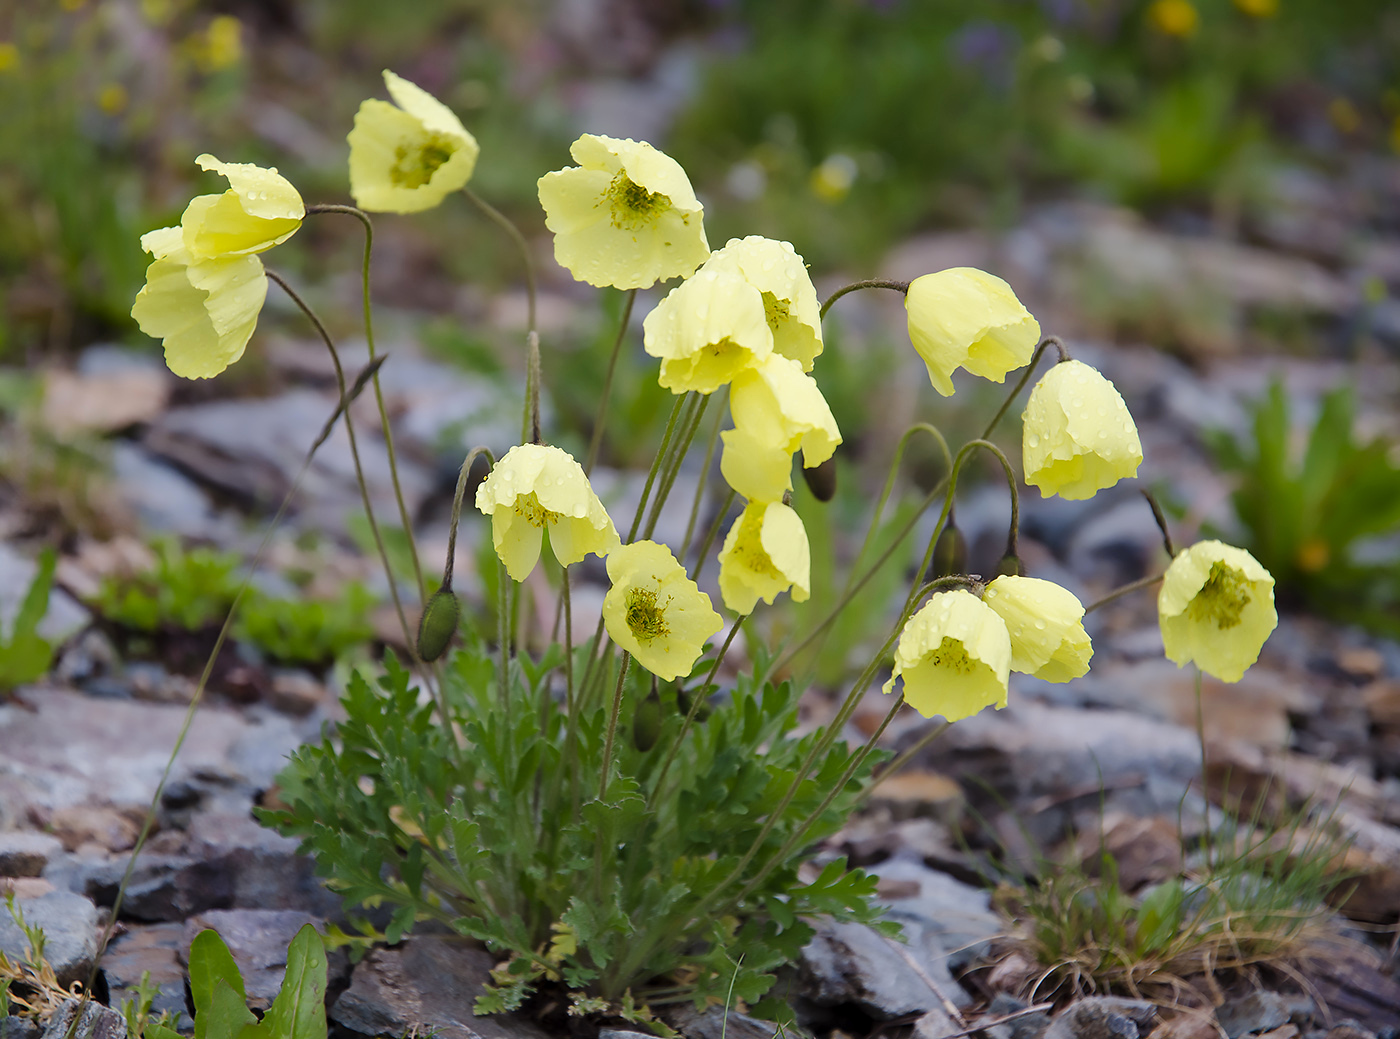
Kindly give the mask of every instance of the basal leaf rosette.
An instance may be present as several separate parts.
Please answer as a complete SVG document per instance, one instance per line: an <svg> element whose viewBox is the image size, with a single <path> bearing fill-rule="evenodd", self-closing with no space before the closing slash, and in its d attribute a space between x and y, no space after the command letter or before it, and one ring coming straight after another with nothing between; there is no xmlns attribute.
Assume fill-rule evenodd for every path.
<svg viewBox="0 0 1400 1039"><path fill-rule="evenodd" d="M1002 382L1008 373L1029 363L1040 337L1040 327L1004 280L978 269L965 267L948 269L920 277L910 284L905 299L910 339L926 365L933 387L945 397L955 392L950 376L958 367L995 382Z"/></svg>
<svg viewBox="0 0 1400 1039"><path fill-rule="evenodd" d="M690 674L707 640L724 626L721 617L713 609L709 597L696 586L666 546L650 541L640 541L614 549L607 557L607 569L612 585L603 602L603 618L610 638L649 671L667 682Z"/></svg>
<svg viewBox="0 0 1400 1039"><path fill-rule="evenodd" d="M732 489L749 500L776 501L791 487L791 457L801 449L805 468L812 468L830 459L843 439L829 407L816 382L793 360L773 354L735 376L730 390L730 407L736 428L722 433L721 471Z"/></svg>
<svg viewBox="0 0 1400 1039"><path fill-rule="evenodd" d="M182 240L190 260L194 262L220 257L249 255L263 252L286 240L300 228L305 212L303 200L293 185L272 168L243 163L225 163L206 153L195 159L201 169L218 173L230 182L230 188L223 193L198 196L189 203L181 219Z"/></svg>
<svg viewBox="0 0 1400 1039"><path fill-rule="evenodd" d="M773 352L799 362L804 372L811 372L815 358L823 349L819 300L803 260L790 243L757 236L750 236L743 239L732 239L705 262L701 270L729 270L739 274L760 292L768 325L773 336Z"/></svg>
<svg viewBox="0 0 1400 1039"><path fill-rule="evenodd" d="M759 598L770 605L777 595L790 589L795 602L806 601L810 592L810 548L807 534L798 514L784 503L750 501L728 532L719 556L720 569L718 581L725 606L739 615L751 614Z"/></svg>
<svg viewBox="0 0 1400 1039"><path fill-rule="evenodd" d="M145 286L137 293L131 313L144 333L163 341L166 362L172 373L188 379L213 378L241 357L253 332L267 293L267 279L262 262L256 255L244 254L194 261L189 252L180 226L155 230L141 237L141 246L155 257L147 270Z"/></svg>
<svg viewBox="0 0 1400 1039"><path fill-rule="evenodd" d="M554 555L563 567L581 561L589 552L604 557L620 543L617 531L579 463L565 451L554 446L529 444L513 447L503 456L477 490L475 507L491 517L494 548L513 580L523 582L533 569L539 557L546 529Z"/></svg>
<svg viewBox="0 0 1400 1039"><path fill-rule="evenodd" d="M585 134L573 143L570 154L579 165L548 173L538 181L539 199L546 213L546 225L555 235L555 259L577 279L599 287L612 286L620 289L647 288L661 280L691 275L710 254L703 226L703 210L681 165L646 142Z"/></svg>
<svg viewBox="0 0 1400 1039"><path fill-rule="evenodd" d="M1053 582L1020 576L1000 576L985 588L983 599L1005 622L1010 637L1012 670L1052 682L1060 683L1087 674L1093 651L1091 641L1083 626L1084 607L1074 594Z"/></svg>
<svg viewBox="0 0 1400 1039"><path fill-rule="evenodd" d="M1068 499L1085 499L1125 478L1134 477L1144 457L1139 436L1128 408L1113 384L1095 369L1074 359L1055 364L1033 388L1023 414L1023 464L1026 482L1039 488L1043 497L1055 495Z"/></svg>
<svg viewBox="0 0 1400 1039"><path fill-rule="evenodd" d="M707 395L733 379L736 375L772 354L774 340L766 319L761 293L740 275L725 269L699 271L669 292L644 320L644 350L661 361L659 384L677 394L693 390Z"/></svg>
<svg viewBox="0 0 1400 1039"><path fill-rule="evenodd" d="M383 79L394 104L376 98L362 101L347 139L350 146L349 172L351 193L358 207L371 212L412 213L437 207L448 194L461 188L471 179L479 154L479 144L453 112L425 90L385 69Z"/></svg>
<svg viewBox="0 0 1400 1039"><path fill-rule="evenodd" d="M1158 599L1160 625L1166 656L1179 666L1194 662L1202 671L1227 682L1239 682L1247 668L1257 660L1264 643L1277 625L1272 576L1249 552L1214 540L1199 542L1178 553L1166 571Z"/></svg>
<svg viewBox="0 0 1400 1039"><path fill-rule="evenodd" d="M969 591L960 589L935 594L905 625L895 649L893 673L882 689L890 693L897 679L902 678L904 700L924 717L944 716L950 722L971 716L989 705L1001 708L1007 705L1011 649L1007 626L992 608Z"/></svg>

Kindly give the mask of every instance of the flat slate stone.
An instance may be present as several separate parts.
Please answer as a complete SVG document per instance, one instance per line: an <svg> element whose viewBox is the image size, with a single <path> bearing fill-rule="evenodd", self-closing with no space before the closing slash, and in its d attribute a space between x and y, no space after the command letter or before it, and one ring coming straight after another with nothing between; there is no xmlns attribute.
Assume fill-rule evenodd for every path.
<svg viewBox="0 0 1400 1039"><path fill-rule="evenodd" d="M60 984L65 987L76 981L85 980L91 968L97 945L97 909L88 898L66 891L53 891L36 898L17 899L17 904L27 926L40 928L45 932L46 942L44 952ZM12 959L22 959L28 955L28 938L8 912L0 911L0 952Z"/></svg>

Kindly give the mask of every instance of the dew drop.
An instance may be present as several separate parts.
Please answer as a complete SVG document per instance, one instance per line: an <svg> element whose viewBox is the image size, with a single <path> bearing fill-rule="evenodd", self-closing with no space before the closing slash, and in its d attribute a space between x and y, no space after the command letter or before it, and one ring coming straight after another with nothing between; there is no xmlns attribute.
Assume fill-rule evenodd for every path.
<svg viewBox="0 0 1400 1039"><path fill-rule="evenodd" d="M1035 628L1042 631L1046 629L1046 622L1038 618L1035 622Z"/></svg>
<svg viewBox="0 0 1400 1039"><path fill-rule="evenodd" d="M1039 445L1040 439L1038 435L1034 434L1030 434L1026 439L1027 446L1034 448Z"/></svg>

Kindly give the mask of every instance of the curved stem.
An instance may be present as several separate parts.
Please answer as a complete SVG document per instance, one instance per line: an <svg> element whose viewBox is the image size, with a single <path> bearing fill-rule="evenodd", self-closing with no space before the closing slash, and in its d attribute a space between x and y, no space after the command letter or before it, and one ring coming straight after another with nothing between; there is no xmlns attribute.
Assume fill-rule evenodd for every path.
<svg viewBox="0 0 1400 1039"><path fill-rule="evenodd" d="M427 594L415 537L399 475L391 425L389 420L377 368L373 376L374 393L387 455L392 485L409 548L421 600L426 604ZM369 361L374 362L377 357L373 332L370 275L373 240L373 224L368 214L353 206L325 204L309 206L305 211L310 215L320 213L340 213L354 216L364 226L365 236L361 276L362 284L363 318Z"/></svg>
<svg viewBox="0 0 1400 1039"><path fill-rule="evenodd" d="M1122 586L1118 588L1085 607L1086 614L1135 591L1150 587L1155 584L1160 583L1164 578L1165 574L1145 577Z"/></svg>
<svg viewBox="0 0 1400 1039"><path fill-rule="evenodd" d="M624 306L617 334L612 348L584 469L586 474L590 473L598 458L607 417L607 410L614 379L616 367L629 325L637 293L635 288L627 292Z"/></svg>
<svg viewBox="0 0 1400 1039"><path fill-rule="evenodd" d="M854 291L870 288L882 288L907 293L910 282L881 279L868 279L849 284L838 289L822 304L819 314L819 320L824 318L831 306L843 296Z"/></svg>
<svg viewBox="0 0 1400 1039"><path fill-rule="evenodd" d="M534 265L528 242L515 224L506 216L479 196L468 184L461 189L463 194L510 237L519 250L525 269L527 296L527 332L537 330L537 279Z"/></svg>
<svg viewBox="0 0 1400 1039"><path fill-rule="evenodd" d="M1173 541L1166 518L1162 509L1154 494L1148 489L1142 487L1141 492L1151 509L1155 521L1162 535L1164 548L1169 558L1175 558L1176 552Z"/></svg>
<svg viewBox="0 0 1400 1039"><path fill-rule="evenodd" d="M1060 338L1052 335L1045 338L1037 347L1028 366L982 434L982 439L988 439L1017 396L1029 380L1045 350L1051 346L1055 347L1062 362L1070 359L1068 352Z"/></svg>
<svg viewBox="0 0 1400 1039"><path fill-rule="evenodd" d="M470 452L460 468L452 505L448 545L441 588L445 590L451 591L455 559L456 541L465 492L471 469L478 456L485 455L490 466L495 467L495 457L486 447L476 447Z"/></svg>

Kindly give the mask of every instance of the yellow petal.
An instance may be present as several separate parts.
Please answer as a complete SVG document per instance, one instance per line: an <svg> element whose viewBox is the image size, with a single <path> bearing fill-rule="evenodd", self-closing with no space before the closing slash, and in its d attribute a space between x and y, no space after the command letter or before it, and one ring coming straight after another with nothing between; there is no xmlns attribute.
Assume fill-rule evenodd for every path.
<svg viewBox="0 0 1400 1039"><path fill-rule="evenodd" d="M201 169L218 173L228 180L242 207L249 216L269 220L301 220L305 215L304 203L297 189L273 167L267 168L248 163L225 163L206 153L197 157L196 161Z"/></svg>
<svg viewBox="0 0 1400 1039"><path fill-rule="evenodd" d="M727 483L741 496L751 500L768 501L781 500L784 491L791 490L792 455L782 449L775 447L768 441L755 439L746 429L735 429L722 432L723 448L721 458L721 471Z"/></svg>
<svg viewBox="0 0 1400 1039"><path fill-rule="evenodd" d="M603 618L610 638L648 670L667 682L691 673L707 639L721 629L724 623L712 607L708 596L691 581L668 548L655 542L642 541L617 548L607 556L607 568L612 585L603 602Z"/></svg>
<svg viewBox="0 0 1400 1039"><path fill-rule="evenodd" d="M1072 359L1053 366L1033 388L1023 415L1023 466L1027 483L1039 487L1043 496L1058 495L1067 499L1085 499L1125 478L1134 477L1144 457L1134 421L1117 389L1094 368Z"/></svg>
<svg viewBox="0 0 1400 1039"><path fill-rule="evenodd" d="M780 502L751 502L729 530L719 556L720 565L719 584L726 607L742 616L751 613L760 598L771 605L777 595L791 588L794 601L803 601L809 596L810 576L810 547L805 529L795 511Z"/></svg>
<svg viewBox="0 0 1400 1039"><path fill-rule="evenodd" d="M201 168L218 173L229 180L232 187L223 193L198 196L189 203L181 219L183 242L193 260L263 252L286 240L299 228L305 212L301 197L294 187L274 169L239 163L224 163L209 154L201 154L196 161Z"/></svg>
<svg viewBox="0 0 1400 1039"><path fill-rule="evenodd" d="M534 568L540 555L543 538L543 524L534 522L531 514L523 510L518 512L513 508L499 508L492 515L493 546L512 580L519 582L525 580Z"/></svg>
<svg viewBox="0 0 1400 1039"><path fill-rule="evenodd" d="M810 372L815 359L823 350L820 316L820 305L805 264L790 243L754 236L741 239L731 239L724 248L713 253L701 270L724 269L735 271L761 292L766 318L773 337L773 352L798 362L804 372Z"/></svg>
<svg viewBox="0 0 1400 1039"><path fill-rule="evenodd" d="M730 404L736 427L742 429L756 441L792 453L802 450L804 467L815 467L830 458L842 439L829 407L815 381L803 372L798 362L773 354L736 375L732 386Z"/></svg>
<svg viewBox="0 0 1400 1039"><path fill-rule="evenodd" d="M1247 551L1212 540L1200 542L1178 553L1168 568L1158 595L1159 619L1167 658L1181 666L1193 662L1203 671L1227 682L1236 682L1257 659L1263 645L1277 624L1272 577Z"/></svg>
<svg viewBox="0 0 1400 1039"><path fill-rule="evenodd" d="M1087 673L1093 648L1082 624L1085 609L1074 594L1050 581L1016 576L1001 576L992 581L984 591L984 600L1005 622L1011 641L1011 669L1054 682L1063 682Z"/></svg>
<svg viewBox="0 0 1400 1039"><path fill-rule="evenodd" d="M990 705L999 709L1006 706L1011 653L1010 640L1004 621L989 606L969 592L960 589L936 594L907 622L896 647L893 673L883 688L889 693L898 679L903 678L905 702L927 718L941 715L951 722L967 717Z"/></svg>
<svg viewBox="0 0 1400 1039"><path fill-rule="evenodd" d="M427 130L448 135L463 140L474 139L451 109L417 85L386 69L382 74L387 89L395 104Z"/></svg>
<svg viewBox="0 0 1400 1039"><path fill-rule="evenodd" d="M691 390L708 394L772 353L772 335L768 327L760 293L739 275L728 271L700 271L670 292L644 319L644 348L648 354L662 359L660 384L678 394Z"/></svg>
<svg viewBox="0 0 1400 1039"><path fill-rule="evenodd" d="M145 333L164 341L166 361L172 372L184 378L208 378L218 374L241 356L250 338L266 295L267 281L260 259L251 255L203 261L193 265L180 261L188 254L173 245L169 233L143 238L157 248L169 247L165 258L155 260L147 269L147 282L135 299L131 314Z"/></svg>
<svg viewBox="0 0 1400 1039"><path fill-rule="evenodd" d="M1039 326L1004 280L974 268L953 268L920 277L911 283L905 299L911 342L925 362L934 388L945 396L953 394L952 373L959 368L1000 383L1007 373L1028 363L1040 338Z"/></svg>

